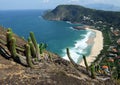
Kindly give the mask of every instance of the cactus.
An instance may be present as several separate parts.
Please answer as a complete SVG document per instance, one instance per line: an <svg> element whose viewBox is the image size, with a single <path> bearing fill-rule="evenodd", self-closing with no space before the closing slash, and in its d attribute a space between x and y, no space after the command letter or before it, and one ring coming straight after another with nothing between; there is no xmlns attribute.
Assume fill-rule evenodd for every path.
<svg viewBox="0 0 120 85"><path fill-rule="evenodd" d="M85 56L83 54L83 57L84 63L86 67L86 71L89 71L89 69L87 61Z"/></svg>
<svg viewBox="0 0 120 85"><path fill-rule="evenodd" d="M32 42L31 38L29 36L28 41L28 42L30 46L31 51L31 55L34 57L36 57L36 50L34 44Z"/></svg>
<svg viewBox="0 0 120 85"><path fill-rule="evenodd" d="M30 37L28 37L28 42L32 42Z"/></svg>
<svg viewBox="0 0 120 85"><path fill-rule="evenodd" d="M12 38L12 32L7 32L7 35L6 35L8 43Z"/></svg>
<svg viewBox="0 0 120 85"><path fill-rule="evenodd" d="M26 59L28 66L32 68L33 66L32 60L31 57L31 53L29 44L26 44Z"/></svg>
<svg viewBox="0 0 120 85"><path fill-rule="evenodd" d="M32 43L33 43L36 50L36 56L40 61L40 54L39 49L39 45L38 45L33 32L30 32L30 36Z"/></svg>
<svg viewBox="0 0 120 85"><path fill-rule="evenodd" d="M17 54L16 49L16 39L13 37L10 41L10 51L13 58L14 59L16 59L16 52Z"/></svg>
<svg viewBox="0 0 120 85"><path fill-rule="evenodd" d="M73 60L70 55L69 48L66 48L67 54L68 57L73 65L76 66L76 64Z"/></svg>
<svg viewBox="0 0 120 85"><path fill-rule="evenodd" d="M37 49L37 41L36 40L33 32L30 32L30 37L36 49Z"/></svg>
<svg viewBox="0 0 120 85"><path fill-rule="evenodd" d="M9 28L8 27L7 32L12 32L12 30L13 29Z"/></svg>
<svg viewBox="0 0 120 85"><path fill-rule="evenodd" d="M39 46L40 50L40 54L42 54L44 49L47 48L47 45L43 43L42 42Z"/></svg>
<svg viewBox="0 0 120 85"><path fill-rule="evenodd" d="M93 63L91 66L91 78L95 79L96 78L95 75L95 69Z"/></svg>
<svg viewBox="0 0 120 85"><path fill-rule="evenodd" d="M12 38L13 35L12 32L7 32L6 36L7 40L7 46L10 51L10 42Z"/></svg>
<svg viewBox="0 0 120 85"><path fill-rule="evenodd" d="M32 42L30 41L29 43L31 51L31 55L34 57L36 57L36 53L35 48Z"/></svg>
<svg viewBox="0 0 120 85"><path fill-rule="evenodd" d="M42 54L43 53L44 45L42 42L39 46L40 50L40 54Z"/></svg>

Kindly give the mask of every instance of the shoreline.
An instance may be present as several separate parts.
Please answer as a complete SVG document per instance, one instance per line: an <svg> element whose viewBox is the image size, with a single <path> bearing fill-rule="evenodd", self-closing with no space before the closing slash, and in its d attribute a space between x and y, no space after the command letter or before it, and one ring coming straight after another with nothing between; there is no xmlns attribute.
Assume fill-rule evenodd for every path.
<svg viewBox="0 0 120 85"><path fill-rule="evenodd" d="M88 41L86 43L90 44L88 43L94 43L92 48L91 51L90 55L85 57L87 58L86 59L89 67L93 61L94 63L94 61L100 53L100 52L103 48L103 36L101 31L96 30L88 28L86 28L86 30L90 30L96 33L96 35L94 39L92 40L93 39L88 39ZM84 61L82 58L82 61L78 64L84 66L85 67Z"/></svg>

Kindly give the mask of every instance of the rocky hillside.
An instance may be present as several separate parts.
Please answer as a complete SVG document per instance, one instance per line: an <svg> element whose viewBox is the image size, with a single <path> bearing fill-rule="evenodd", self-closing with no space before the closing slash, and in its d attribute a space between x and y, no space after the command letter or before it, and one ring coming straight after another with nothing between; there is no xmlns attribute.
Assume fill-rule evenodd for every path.
<svg viewBox="0 0 120 85"><path fill-rule="evenodd" d="M56 20L71 21L73 23L80 23L88 25L94 25L98 23L99 24L103 23L103 24L118 26L120 27L119 21L120 19L120 12L105 11L99 10L91 9L76 5L60 5L58 6L54 9L52 11L48 12L43 16L45 19L52 20Z"/></svg>
<svg viewBox="0 0 120 85"><path fill-rule="evenodd" d="M13 36L12 41L14 37L15 40L16 38L16 43L14 47L15 47L16 51L16 55L13 55L13 54L8 45L8 38L7 40L8 31L11 31L9 30L4 29L6 28L0 27L0 75L0 84L3 85L42 85L115 85L115 83L111 80L109 76L96 76L95 80L91 77L90 72L91 71L85 71L87 70L83 67L65 60L56 55L45 50L43 52L40 56L40 59L33 60L35 59L32 55L32 66L30 66L27 58L25 46L25 45L29 42L19 37L15 34L13 32L12 38ZM11 44L12 45L14 42ZM19 58L19 63L18 61ZM15 54L15 51L14 52ZM19 56L20 55L22 56Z"/></svg>

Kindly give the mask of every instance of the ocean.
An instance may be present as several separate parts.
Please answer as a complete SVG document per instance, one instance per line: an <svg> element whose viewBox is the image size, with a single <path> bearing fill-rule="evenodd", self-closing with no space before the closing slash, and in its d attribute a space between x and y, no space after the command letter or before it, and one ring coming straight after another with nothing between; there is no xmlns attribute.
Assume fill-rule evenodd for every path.
<svg viewBox="0 0 120 85"><path fill-rule="evenodd" d="M10 11L5 10L7 11L0 11L0 25L6 28L12 28L13 32L20 36L25 38L26 40L29 36L29 32L33 31L37 40L38 43L40 43L42 42L47 44L48 45L47 50L48 50L55 53L59 55L65 59L68 59L66 53L66 48L68 48L70 49L70 53L73 60L77 63L79 63L81 61L82 57L82 55L86 55L87 56L90 54L93 44L89 45L85 42L89 39L90 36L95 36L95 33L91 31L87 30L77 30L72 27L74 26L78 26L82 24L73 24L69 22L59 21L49 21L42 18L42 16L44 13L44 11L40 10L18 10Z"/></svg>

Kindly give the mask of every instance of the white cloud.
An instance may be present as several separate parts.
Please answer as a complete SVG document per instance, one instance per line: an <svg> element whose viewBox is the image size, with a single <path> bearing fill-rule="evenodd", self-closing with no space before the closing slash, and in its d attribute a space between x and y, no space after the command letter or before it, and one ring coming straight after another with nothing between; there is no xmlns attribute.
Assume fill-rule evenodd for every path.
<svg viewBox="0 0 120 85"><path fill-rule="evenodd" d="M109 0L93 0L93 2L98 3L103 3L111 1Z"/></svg>
<svg viewBox="0 0 120 85"><path fill-rule="evenodd" d="M79 0L70 0L67 2L79 2Z"/></svg>
<svg viewBox="0 0 120 85"><path fill-rule="evenodd" d="M119 0L114 0L116 1L112 0L91 0L93 1L89 0L84 0L86 4L87 2L88 4L91 3L97 3L110 4L118 4L115 2L119 1L120 2Z"/></svg>
<svg viewBox="0 0 120 85"><path fill-rule="evenodd" d="M51 0L43 0L43 3L47 3Z"/></svg>

